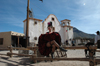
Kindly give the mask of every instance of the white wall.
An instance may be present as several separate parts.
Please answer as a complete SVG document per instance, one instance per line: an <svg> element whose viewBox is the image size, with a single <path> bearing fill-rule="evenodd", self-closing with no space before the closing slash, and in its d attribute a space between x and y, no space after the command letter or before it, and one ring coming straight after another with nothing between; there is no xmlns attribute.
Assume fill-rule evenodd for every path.
<svg viewBox="0 0 100 66"><path fill-rule="evenodd" d="M61 42L64 43L64 38L65 40L64 35L64 28L62 26L61 29L59 32L59 33L61 37Z"/></svg>
<svg viewBox="0 0 100 66"><path fill-rule="evenodd" d="M73 28L70 28L72 29L68 31L69 39L73 39Z"/></svg>
<svg viewBox="0 0 100 66"><path fill-rule="evenodd" d="M79 39L77 39L77 44L80 44L81 42L81 40Z"/></svg>
<svg viewBox="0 0 100 66"><path fill-rule="evenodd" d="M47 23L51 21L53 26L54 28L55 26L55 32L59 32L61 30L61 26L59 21L58 20L55 15L51 14L45 19L44 24L44 35L47 31L48 32L47 26L49 26L46 24L49 24ZM53 16L54 20L53 22L52 18Z"/></svg>
<svg viewBox="0 0 100 66"><path fill-rule="evenodd" d="M63 26L61 30L63 31L59 33L61 33L62 40L62 44L63 42L64 44L67 39L70 43L69 39L73 39L73 29L72 27L69 31L69 27L65 26L64 28ZM67 33L66 31L67 29Z"/></svg>
<svg viewBox="0 0 100 66"><path fill-rule="evenodd" d="M51 21L53 26L54 28L55 26L55 32L58 32L60 34L61 38L61 42L64 43L65 41L65 33L64 35L65 31L63 27L61 27L60 23L55 15L51 14L45 19L46 20L42 23L44 24L44 29L43 27L44 31L43 33L46 34L44 33L48 32L47 26L49 26L46 24L49 24L47 23ZM52 21L52 16L54 19L54 21Z"/></svg>
<svg viewBox="0 0 100 66"><path fill-rule="evenodd" d="M37 24L34 24L35 21L31 19L29 21L29 38L30 36L29 41L30 43L34 43L37 44L38 42L38 38L42 33L42 22L38 21L37 22L36 20ZM26 27L25 23L27 22L24 22L24 34L26 33L26 28L25 27ZM34 37L37 37L37 40L34 39Z"/></svg>
<svg viewBox="0 0 100 66"><path fill-rule="evenodd" d="M66 33L67 27L64 27L64 43L68 38L68 30Z"/></svg>
<svg viewBox="0 0 100 66"><path fill-rule="evenodd" d="M61 25L56 16L52 14L50 14L45 20L43 23L38 21L37 20L37 24L34 25L34 21L35 22L33 19L29 19L29 38L30 36L29 42L37 44L38 42L38 37L42 34L46 34L44 33L48 32L47 26L49 26L46 24L49 24L47 23L51 21L53 26L55 27L55 32L59 32L59 33L61 36L61 42L63 43L67 40L65 39L69 39L72 38L73 40L73 28L67 32L66 31L68 27L61 27ZM26 22L24 22L24 34L26 34ZM37 37L37 40L34 40L34 37ZM54 20L53 22L52 18L53 16Z"/></svg>
<svg viewBox="0 0 100 66"><path fill-rule="evenodd" d="M26 20L24 23L24 33L26 36Z"/></svg>

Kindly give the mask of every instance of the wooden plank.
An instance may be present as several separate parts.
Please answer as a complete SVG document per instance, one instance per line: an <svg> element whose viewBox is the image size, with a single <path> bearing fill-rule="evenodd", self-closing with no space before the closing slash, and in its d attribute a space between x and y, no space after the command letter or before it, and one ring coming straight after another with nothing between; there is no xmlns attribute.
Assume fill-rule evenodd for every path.
<svg viewBox="0 0 100 66"><path fill-rule="evenodd" d="M87 49L87 47L83 46L73 46L71 47L64 47L62 48L69 49ZM90 46L89 49L97 49L97 46Z"/></svg>
<svg viewBox="0 0 100 66"><path fill-rule="evenodd" d="M100 59L95 59L95 62L100 62Z"/></svg>
<svg viewBox="0 0 100 66"><path fill-rule="evenodd" d="M99 59L95 59L95 65L96 65L100 64L100 57Z"/></svg>
<svg viewBox="0 0 100 66"><path fill-rule="evenodd" d="M87 47L83 46L67 46L62 48L69 49L87 49ZM90 46L89 49L97 49L97 46ZM26 47L29 49L38 49L38 47Z"/></svg>
<svg viewBox="0 0 100 66"><path fill-rule="evenodd" d="M12 49L23 50L31 50L38 49L38 47L32 47L28 48L20 47L12 47ZM9 46L9 48L10 48L10 47Z"/></svg>
<svg viewBox="0 0 100 66"><path fill-rule="evenodd" d="M0 52L0 55L8 55L6 54L1 54Z"/></svg>
<svg viewBox="0 0 100 66"><path fill-rule="evenodd" d="M12 49L23 50L30 50L30 49L22 47L12 47ZM9 49L10 51L10 47L8 47Z"/></svg>
<svg viewBox="0 0 100 66"><path fill-rule="evenodd" d="M69 46L64 47L62 48L69 49L87 49L87 47L83 46L71 46L73 47ZM14 49L27 50L39 49L37 48L39 47L28 47L26 48L12 48ZM97 47L95 46L90 46L90 49L97 49Z"/></svg>
<svg viewBox="0 0 100 66"><path fill-rule="evenodd" d="M38 47L26 47L31 50L36 49L38 49Z"/></svg>
<svg viewBox="0 0 100 66"><path fill-rule="evenodd" d="M89 61L91 59L87 58L64 58L66 57L60 58L53 58L55 59L50 58L46 57L48 58L42 57L38 57L36 58L32 58L35 60L65 60L78 61Z"/></svg>
<svg viewBox="0 0 100 66"><path fill-rule="evenodd" d="M100 48L99 50L96 50L96 52L100 52Z"/></svg>
<svg viewBox="0 0 100 66"><path fill-rule="evenodd" d="M0 48L0 51L5 50L10 50L7 48Z"/></svg>
<svg viewBox="0 0 100 66"><path fill-rule="evenodd" d="M87 49L87 47L83 46L77 46L69 47L71 46L67 47L63 47L63 48L68 49ZM26 47L31 50L34 49L38 49L38 47ZM97 47L95 46L90 46L90 49L97 49Z"/></svg>
<svg viewBox="0 0 100 66"><path fill-rule="evenodd" d="M11 49L23 50L31 50L27 48L16 47Z"/></svg>
<svg viewBox="0 0 100 66"><path fill-rule="evenodd" d="M34 55L22 54L12 53L8 52L7 55L16 55L21 56L25 56L29 57L36 56L34 53Z"/></svg>
<svg viewBox="0 0 100 66"><path fill-rule="evenodd" d="M19 36L17 36L18 40L18 48L19 46Z"/></svg>

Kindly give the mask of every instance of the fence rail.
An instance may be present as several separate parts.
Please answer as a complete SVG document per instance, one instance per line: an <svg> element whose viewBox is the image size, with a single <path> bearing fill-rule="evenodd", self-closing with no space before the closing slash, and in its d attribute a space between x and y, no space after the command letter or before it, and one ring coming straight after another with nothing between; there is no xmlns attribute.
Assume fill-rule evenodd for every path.
<svg viewBox="0 0 100 66"><path fill-rule="evenodd" d="M35 62L37 62L37 60L53 60L51 61L56 60L66 60L77 61L75 60L80 61L89 61L89 66L93 66L96 65L97 62L100 62L100 59L97 59L93 57L93 53L96 51L93 51L97 49L97 47L95 46L91 46L88 48L84 46L80 46L68 47L64 47L62 48L69 49L89 49L89 58L64 58L66 57L55 58L53 59L49 57L50 58L41 57L37 57L37 51L38 47L33 47L21 48L17 47L13 48L11 46L8 47L10 51L10 53L6 53L11 57L12 57L12 55L27 56L31 57L31 59ZM14 53L12 53L12 51L13 49L26 50L30 50L34 51L34 55L18 54Z"/></svg>

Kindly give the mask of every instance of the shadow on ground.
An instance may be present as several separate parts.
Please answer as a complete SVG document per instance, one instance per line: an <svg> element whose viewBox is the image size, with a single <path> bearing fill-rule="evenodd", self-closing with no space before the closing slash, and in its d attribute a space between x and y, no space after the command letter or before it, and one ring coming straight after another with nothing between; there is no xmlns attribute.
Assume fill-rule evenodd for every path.
<svg viewBox="0 0 100 66"><path fill-rule="evenodd" d="M17 60L13 58L5 57L0 57L0 66L16 66L20 65L29 66L35 66L33 65L34 63L29 59L31 58L21 58ZM16 56L16 58L17 58L17 57Z"/></svg>

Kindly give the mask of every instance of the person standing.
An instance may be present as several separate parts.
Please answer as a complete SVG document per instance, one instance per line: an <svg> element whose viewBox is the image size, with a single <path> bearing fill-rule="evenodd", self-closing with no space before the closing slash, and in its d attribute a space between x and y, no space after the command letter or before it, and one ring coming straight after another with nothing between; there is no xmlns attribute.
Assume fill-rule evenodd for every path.
<svg viewBox="0 0 100 66"><path fill-rule="evenodd" d="M99 49L100 47L100 38L99 31L96 32L97 35L95 37L95 46L96 44Z"/></svg>
<svg viewBox="0 0 100 66"><path fill-rule="evenodd" d="M68 45L68 40L66 40L66 45Z"/></svg>
<svg viewBox="0 0 100 66"><path fill-rule="evenodd" d="M75 40L73 38L72 42L72 46L75 46Z"/></svg>

